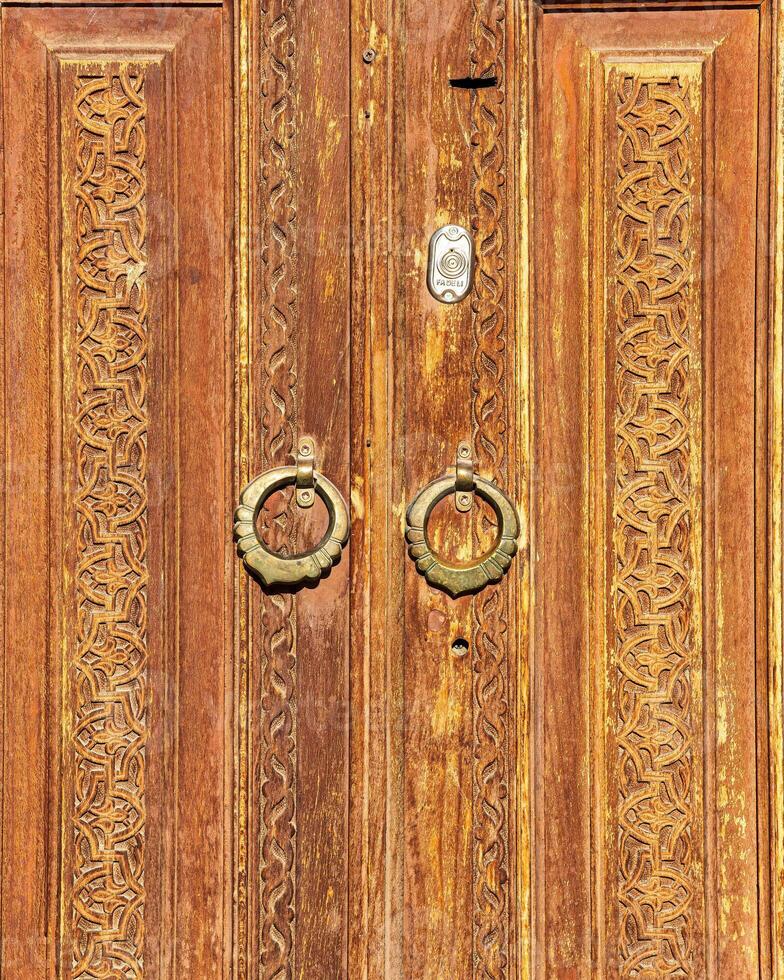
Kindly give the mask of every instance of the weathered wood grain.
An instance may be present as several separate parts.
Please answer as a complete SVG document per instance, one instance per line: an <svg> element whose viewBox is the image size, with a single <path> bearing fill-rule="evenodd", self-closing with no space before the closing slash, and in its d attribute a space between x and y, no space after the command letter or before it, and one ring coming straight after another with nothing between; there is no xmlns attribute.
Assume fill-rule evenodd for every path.
<svg viewBox="0 0 784 980"><path fill-rule="evenodd" d="M223 147L222 15L218 10L170 12L3 9L4 108L5 178L5 391L15 415L6 463L6 546L6 581L20 584L5 595L14 655L26 667L13 673L6 662L3 840L3 976L226 976L232 946L224 943L232 871L223 854L232 833L226 750L231 714L226 696L232 664L225 604L233 571L227 529L233 461L231 422L231 268L224 242L233 193ZM30 537L31 521L45 534L40 544Z"/></svg>
<svg viewBox="0 0 784 980"><path fill-rule="evenodd" d="M502 0L245 0L170 4L23 0L1 9L3 310L3 683L1 973L4 978L381 978L784 977L784 654L782 650L782 439L784 431L784 49L781 2ZM261 469L289 462L300 435L315 437L318 466L351 502L352 536L342 559L317 589L263 595L234 558L230 517L242 486ZM427 586L404 553L404 508L419 488L451 466L461 439L472 442L478 472L502 485L520 509L520 551L506 580L479 595L454 601ZM425 288L428 237L448 221L472 229L479 263L470 301L440 306ZM481 504L466 518L446 499L432 517L433 545L465 560L489 547L495 527ZM291 553L315 542L325 521L282 494L268 504L259 526L271 547ZM450 77L495 76L489 89L452 89Z"/></svg>
<svg viewBox="0 0 784 980"><path fill-rule="evenodd" d="M766 431L767 325L759 295L767 295L767 209L758 196L770 191L765 167L769 42L765 9L606 11L588 15L548 5L537 21L536 142L541 162L535 179L536 275L534 355L540 494L533 516L537 547L534 655L541 781L534 841L540 844L535 911L539 954L533 970L630 977L647 968L662 976L767 976L769 967L767 860L767 799L766 696L759 700L757 652L767 643L766 615L757 597L768 588L764 556L765 487L772 474L760 435ZM655 160L654 142L677 117L677 101L669 101L658 116L643 84L625 97L613 80L656 76L664 84L688 70L692 118L681 131L686 144L646 183L643 172ZM644 495L646 458L667 432L667 409L677 405L688 454L678 466L677 438L668 446L647 524L626 522ZM646 360L654 388L635 408L628 386L635 357ZM656 619L656 602L667 616L676 613L675 594L682 605L675 630L657 627L646 655L633 666ZM685 479L681 523L665 528L668 495ZM678 199L646 231L628 224L654 213L670 186ZM681 319L678 344L697 333L680 355L667 343L668 330ZM656 304L671 301L685 287L676 316L656 317ZM637 450L626 426L653 427ZM654 558L659 547L682 549L683 561ZM661 766L678 766L677 782L668 791ZM666 371L688 371L669 396ZM645 816L645 784L652 776L652 816ZM634 344L614 339L627 321ZM643 545L644 526L665 536ZM666 601L668 575L682 583ZM656 235L672 235L674 247L656 245ZM623 198L637 188L633 207Z"/></svg>

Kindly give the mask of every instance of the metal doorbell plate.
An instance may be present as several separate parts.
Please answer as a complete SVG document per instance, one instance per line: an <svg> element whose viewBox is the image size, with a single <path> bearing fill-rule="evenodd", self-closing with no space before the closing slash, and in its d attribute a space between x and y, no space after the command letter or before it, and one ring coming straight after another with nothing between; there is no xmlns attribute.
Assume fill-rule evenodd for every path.
<svg viewBox="0 0 784 980"><path fill-rule="evenodd" d="M474 260L474 250L473 241L468 231L460 225L447 225L437 230L430 238L427 283L430 293L437 300L444 303L455 303L464 299L470 292L472 283Z"/></svg>

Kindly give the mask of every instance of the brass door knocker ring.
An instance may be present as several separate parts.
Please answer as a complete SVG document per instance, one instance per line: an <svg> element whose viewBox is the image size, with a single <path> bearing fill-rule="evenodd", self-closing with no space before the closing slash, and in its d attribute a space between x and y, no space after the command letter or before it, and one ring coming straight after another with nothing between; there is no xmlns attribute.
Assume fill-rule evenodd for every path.
<svg viewBox="0 0 784 980"><path fill-rule="evenodd" d="M243 490L234 516L234 537L237 542L237 552L248 572L265 587L282 586L294 587L316 582L326 574L339 559L349 536L350 524L348 508L340 492L334 484L312 468L314 451L312 441L302 439L297 457L297 465L278 467L261 474ZM329 522L325 535L316 547L302 554L287 556L271 552L263 542L257 530L258 515L266 500L275 492L288 486L297 486L297 506L311 507L316 495L320 497L326 506Z"/></svg>
<svg viewBox="0 0 784 980"><path fill-rule="evenodd" d="M461 442L455 474L446 475L429 483L417 494L407 510L406 521L406 537L409 555L428 583L454 598L479 591L489 584L499 582L508 569L517 550L519 523L514 504L493 481L474 475L471 468L471 493L483 499L491 506L498 520L499 533L494 547L477 561L463 565L450 564L434 554L427 537L427 524L432 511L441 500L452 493L456 494L456 508L461 511L468 511L471 505L466 485L465 458L461 459L461 451L465 444Z"/></svg>

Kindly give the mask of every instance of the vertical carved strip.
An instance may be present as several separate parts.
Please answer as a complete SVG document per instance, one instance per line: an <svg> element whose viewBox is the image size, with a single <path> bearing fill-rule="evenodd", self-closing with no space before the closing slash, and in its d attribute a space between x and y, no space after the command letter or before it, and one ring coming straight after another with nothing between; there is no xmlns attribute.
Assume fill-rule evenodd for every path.
<svg viewBox="0 0 784 980"><path fill-rule="evenodd" d="M147 620L147 562L148 296L146 282L146 155L144 67L125 64L80 67L76 74L72 127L62 138L75 140L76 330L75 372L76 554L77 639L71 667L74 690L72 744L75 754L73 836L72 977L141 978L143 974L145 814L145 749L149 727Z"/></svg>
<svg viewBox="0 0 784 980"><path fill-rule="evenodd" d="M505 361L506 320L505 235L505 0L473 0L474 25L470 52L473 76L496 75L498 86L473 93L471 129L473 171L471 221L479 261L473 304L474 357L472 381L475 459L478 471L501 485L505 484L505 442L508 410L506 394ZM507 716L508 712L507 593L503 585L484 590L474 600L474 848L474 975L494 980L506 976L508 959L508 825ZM485 549L496 531L485 522L477 530L477 546Z"/></svg>
<svg viewBox="0 0 784 980"><path fill-rule="evenodd" d="M613 72L610 93L617 144L611 203L614 214L611 247L612 282L609 332L615 347L614 477L613 500L613 626L617 787L615 841L618 853L617 881L619 916L618 967L621 977L694 977L698 925L695 921L699 867L699 746L700 592L699 577L700 343L699 287L695 257L695 175L701 150L694 132L699 95L697 78L686 72L624 69Z"/></svg>
<svg viewBox="0 0 784 980"><path fill-rule="evenodd" d="M295 197L293 151L295 117L294 82L295 53L294 0L268 0L262 3L261 42L261 143L263 191L261 240L262 394L262 452L264 468L290 463L295 447L295 411L296 373L294 339L296 312ZM261 940L261 976L266 980L288 980L294 976L295 856L296 821L295 814L296 733L295 728L295 626L292 596L264 594L261 600L262 715ZM280 494L275 496L261 518L269 547L284 552L294 537L294 507Z"/></svg>

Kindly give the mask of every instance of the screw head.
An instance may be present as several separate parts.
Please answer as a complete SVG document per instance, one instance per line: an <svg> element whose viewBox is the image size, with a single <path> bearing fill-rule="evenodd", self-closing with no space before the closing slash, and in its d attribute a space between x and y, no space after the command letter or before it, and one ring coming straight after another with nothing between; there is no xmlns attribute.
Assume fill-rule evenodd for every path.
<svg viewBox="0 0 784 980"><path fill-rule="evenodd" d="M459 499L461 506L467 506L470 502L470 498L468 494L460 494Z"/></svg>
<svg viewBox="0 0 784 980"><path fill-rule="evenodd" d="M305 490L301 491L301 499L304 501L309 501L311 498L311 491L309 490Z"/></svg>
<svg viewBox="0 0 784 980"><path fill-rule="evenodd" d="M465 457L469 455L469 448L466 446L461 446L459 450L460 456Z"/></svg>
<svg viewBox="0 0 784 980"><path fill-rule="evenodd" d="M369 48L364 51L362 56L365 63L368 64L372 63L375 59L376 55L376 50Z"/></svg>

